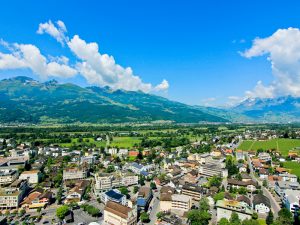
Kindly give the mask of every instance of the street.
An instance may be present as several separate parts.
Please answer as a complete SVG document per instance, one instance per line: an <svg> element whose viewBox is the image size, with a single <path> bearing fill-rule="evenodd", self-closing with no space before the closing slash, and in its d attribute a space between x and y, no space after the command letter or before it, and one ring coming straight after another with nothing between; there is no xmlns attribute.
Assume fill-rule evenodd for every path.
<svg viewBox="0 0 300 225"><path fill-rule="evenodd" d="M269 198L274 215L276 217L278 216L278 212L279 212L281 208L280 206L274 197L267 188L265 188L262 184L262 182L255 177L252 165L250 159L250 158L247 153L247 159L250 171L250 175L252 178L253 179L258 182L262 189L264 195Z"/></svg>

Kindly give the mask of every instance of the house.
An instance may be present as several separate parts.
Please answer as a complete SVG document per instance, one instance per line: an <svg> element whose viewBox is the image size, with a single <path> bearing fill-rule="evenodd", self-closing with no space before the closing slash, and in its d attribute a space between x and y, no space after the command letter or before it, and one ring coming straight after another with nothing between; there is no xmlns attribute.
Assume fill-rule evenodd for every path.
<svg viewBox="0 0 300 225"><path fill-rule="evenodd" d="M0 208L4 209L11 208L18 208L21 202L26 195L28 191L29 187L28 186L28 181L26 180L15 180L11 185L5 188L1 188L0 191Z"/></svg>
<svg viewBox="0 0 300 225"><path fill-rule="evenodd" d="M269 175L269 171L264 168L260 168L259 171L259 175L260 179L267 179Z"/></svg>
<svg viewBox="0 0 300 225"><path fill-rule="evenodd" d="M137 199L137 203L138 211L147 211L152 198L153 198L153 194L151 188L145 186L141 186L139 190Z"/></svg>
<svg viewBox="0 0 300 225"><path fill-rule="evenodd" d="M120 191L116 189L112 189L112 190L107 191L101 194L101 200L104 204L108 204L106 203L110 201L116 202L123 205L126 205L126 196L122 194L121 193Z"/></svg>
<svg viewBox="0 0 300 225"><path fill-rule="evenodd" d="M227 184L228 191L230 188L234 188L239 189L239 188L244 187L250 192L251 192L255 191L257 187L257 183L252 180L248 181L243 181L232 179L227 179L228 186Z"/></svg>
<svg viewBox="0 0 300 225"><path fill-rule="evenodd" d="M294 214L294 213L299 211L300 203L300 191L298 190L285 189L283 195L283 203L286 208L291 212Z"/></svg>
<svg viewBox="0 0 300 225"><path fill-rule="evenodd" d="M104 219L104 224L113 225L136 225L137 223L137 211L136 207L130 208L121 204L112 201L108 201L104 209L104 216L103 221Z"/></svg>
<svg viewBox="0 0 300 225"><path fill-rule="evenodd" d="M39 170L32 170L30 171L24 171L19 177L20 180L24 180L28 179L28 182L31 184L35 184L39 183L41 176L41 174Z"/></svg>
<svg viewBox="0 0 300 225"><path fill-rule="evenodd" d="M136 151L132 150L128 152L128 156L131 157L137 157L139 153L139 151Z"/></svg>
<svg viewBox="0 0 300 225"><path fill-rule="evenodd" d="M253 198L253 207L255 211L259 214L268 214L271 208L270 200L265 195L261 194L255 194Z"/></svg>
<svg viewBox="0 0 300 225"><path fill-rule="evenodd" d="M261 152L258 154L258 158L263 161L267 162L271 162L272 160L272 158L269 153L265 152Z"/></svg>
<svg viewBox="0 0 300 225"><path fill-rule="evenodd" d="M76 203L81 201L83 196L84 195L86 190L90 183L90 181L88 180L78 180L73 188L70 189L67 194L66 198L64 202L65 204L74 203L74 202Z"/></svg>
<svg viewBox="0 0 300 225"><path fill-rule="evenodd" d="M184 185L183 186L181 191L183 195L191 196L192 200L199 201L201 198L203 191L202 187L198 186L199 185L186 184Z"/></svg>
<svg viewBox="0 0 300 225"><path fill-rule="evenodd" d="M45 192L43 189L39 188L37 188L30 192L29 194L20 204L22 208L33 209L39 208L43 208L52 201L52 192L48 191Z"/></svg>
<svg viewBox="0 0 300 225"><path fill-rule="evenodd" d="M79 167L71 168L67 168L63 170L63 180L70 180L83 179L87 178L87 170L85 166L81 166Z"/></svg>
<svg viewBox="0 0 300 225"><path fill-rule="evenodd" d="M245 204L249 207L251 207L251 202L249 198L244 195L241 195L237 197L237 201L241 202Z"/></svg>
<svg viewBox="0 0 300 225"><path fill-rule="evenodd" d="M225 218L229 220L233 212L237 213L240 219L240 220L251 219L253 212L253 210L248 206L242 202L239 202L235 200L218 200L216 204L217 212L217 221L219 221L222 219L220 218Z"/></svg>

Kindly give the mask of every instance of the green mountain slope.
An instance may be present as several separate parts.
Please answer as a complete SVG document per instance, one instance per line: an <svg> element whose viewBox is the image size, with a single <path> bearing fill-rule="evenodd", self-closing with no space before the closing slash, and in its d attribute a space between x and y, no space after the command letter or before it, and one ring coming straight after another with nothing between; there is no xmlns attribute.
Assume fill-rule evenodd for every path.
<svg viewBox="0 0 300 225"><path fill-rule="evenodd" d="M69 123L82 122L93 123L116 122L146 122L160 120L165 120L177 122L194 123L206 121L207 122L225 122L229 120L204 112L198 108L172 101L161 97L140 92L130 92L119 90L114 92L106 88L91 87L85 88L72 84L59 84L55 81L50 81L43 83L39 82L27 77L16 77L0 81L0 123L18 122L31 123Z"/></svg>

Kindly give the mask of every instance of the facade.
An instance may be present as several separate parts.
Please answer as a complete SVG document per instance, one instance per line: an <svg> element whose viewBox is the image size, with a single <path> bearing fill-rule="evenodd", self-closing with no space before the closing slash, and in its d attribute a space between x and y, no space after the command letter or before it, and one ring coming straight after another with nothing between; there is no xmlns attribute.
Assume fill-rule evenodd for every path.
<svg viewBox="0 0 300 225"><path fill-rule="evenodd" d="M110 190L101 194L101 201L105 204L110 201L112 201L118 203L122 205L126 205L126 196L122 194L121 193L119 190L115 189L111 190Z"/></svg>
<svg viewBox="0 0 300 225"><path fill-rule="evenodd" d="M87 178L87 169L84 167L77 167L75 168L67 168L63 170L63 180L70 180L83 179Z"/></svg>
<svg viewBox="0 0 300 225"><path fill-rule="evenodd" d="M116 174L118 173L113 174L101 173L97 173L95 176L95 180L94 191L95 195L100 196L101 192L112 189L117 187L124 186L129 186L138 184L138 176L133 174Z"/></svg>
<svg viewBox="0 0 300 225"><path fill-rule="evenodd" d="M137 203L138 209L140 211L147 211L150 203L153 196L151 188L145 186L141 186L138 193Z"/></svg>
<svg viewBox="0 0 300 225"><path fill-rule="evenodd" d="M182 194L188 196L190 196L193 200L198 201L201 199L202 194L203 190L200 186L188 184L184 184L186 185L183 185L182 190Z"/></svg>
<svg viewBox="0 0 300 225"><path fill-rule="evenodd" d="M296 190L300 190L300 184L297 182L280 181L276 181L275 184L275 188L274 188L276 193L281 197L283 197L284 193L285 190L289 189Z"/></svg>
<svg viewBox="0 0 300 225"><path fill-rule="evenodd" d="M217 212L217 221L220 221L221 218L225 218L229 220L233 212L236 212L241 220L250 219L251 219L253 212L251 208L241 202L240 202L233 200L218 200L216 204Z"/></svg>
<svg viewBox="0 0 300 225"><path fill-rule="evenodd" d="M103 221L104 225L136 225L137 223L137 211L136 207L130 208L128 207L115 202L109 201L106 205L104 209L104 217Z"/></svg>
<svg viewBox="0 0 300 225"><path fill-rule="evenodd" d="M241 180L243 181L232 179L227 179L228 185L228 190L231 186L231 188L235 188L240 189L238 188L244 187L250 192L252 192L256 190L257 184L258 183L256 183L252 180L245 181Z"/></svg>
<svg viewBox="0 0 300 225"><path fill-rule="evenodd" d="M260 214L268 214L271 208L270 200L265 196L262 194L258 194L253 197L253 207L256 212Z"/></svg>
<svg viewBox="0 0 300 225"><path fill-rule="evenodd" d="M228 172L226 168L225 170L225 164L220 161L221 160L217 160L209 159L205 158L205 163L202 163L199 168L199 174L201 174L203 176L208 177L217 176L226 177L228 176Z"/></svg>
<svg viewBox="0 0 300 225"><path fill-rule="evenodd" d="M38 170L32 170L30 171L24 171L19 177L20 180L27 180L28 178L28 182L31 184L35 184L39 183L41 175L40 171Z"/></svg>
<svg viewBox="0 0 300 225"><path fill-rule="evenodd" d="M172 196L171 207L171 212L180 216L183 216L185 212L187 212L191 209L192 205L192 198L190 196L177 194L173 194Z"/></svg>
<svg viewBox="0 0 300 225"><path fill-rule="evenodd" d="M18 171L16 170L7 169L3 169L1 170L0 171L0 183L1 187L3 185L8 185L15 181L18 177Z"/></svg>
<svg viewBox="0 0 300 225"><path fill-rule="evenodd" d="M28 184L27 180L15 180L9 187L3 188L1 189L0 194L0 208L4 209L5 208L18 208L21 202L25 196L28 190Z"/></svg>
<svg viewBox="0 0 300 225"><path fill-rule="evenodd" d="M300 192L299 190L295 190L287 189L288 190L284 190L283 199L283 203L287 209L288 209L293 213L298 212L300 205Z"/></svg>

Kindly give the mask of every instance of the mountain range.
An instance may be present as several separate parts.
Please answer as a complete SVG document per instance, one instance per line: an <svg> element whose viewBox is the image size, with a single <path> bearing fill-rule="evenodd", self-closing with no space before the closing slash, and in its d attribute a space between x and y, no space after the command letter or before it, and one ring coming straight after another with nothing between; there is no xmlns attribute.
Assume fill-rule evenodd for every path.
<svg viewBox="0 0 300 225"><path fill-rule="evenodd" d="M53 123L112 123L135 122L165 122L188 123L211 122L281 122L283 123L300 121L300 98L290 96L268 99L248 99L238 105L228 109L223 109L211 107L197 106L193 106L169 100L162 97L137 91L112 90L106 87L102 88L93 86L91 87L81 87L70 83L60 84L54 80L48 81L43 83L28 77L20 76L8 79L4 79L0 81L0 123L30 123L34 124Z"/></svg>

